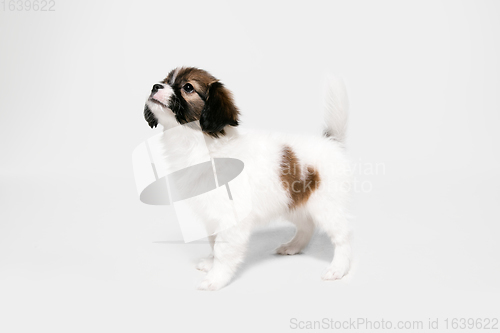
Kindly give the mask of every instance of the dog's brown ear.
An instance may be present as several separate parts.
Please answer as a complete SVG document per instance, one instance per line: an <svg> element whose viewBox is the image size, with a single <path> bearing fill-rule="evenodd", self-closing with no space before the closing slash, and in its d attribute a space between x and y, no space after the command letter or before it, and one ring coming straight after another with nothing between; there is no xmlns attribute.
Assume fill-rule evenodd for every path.
<svg viewBox="0 0 500 333"><path fill-rule="evenodd" d="M214 137L218 137L220 134L224 135L224 127L228 125L233 126L238 126L238 121L239 111L235 105L230 91L226 89L222 83L216 81L210 85L207 95L204 108L201 113L200 122L201 127L204 132Z"/></svg>

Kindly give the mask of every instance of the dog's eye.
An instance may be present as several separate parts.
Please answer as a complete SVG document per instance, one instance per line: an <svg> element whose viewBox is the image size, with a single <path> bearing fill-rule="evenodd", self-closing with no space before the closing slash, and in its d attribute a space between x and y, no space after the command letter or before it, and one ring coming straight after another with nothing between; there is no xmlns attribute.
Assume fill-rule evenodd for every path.
<svg viewBox="0 0 500 333"><path fill-rule="evenodd" d="M194 90L193 86L190 83L186 83L183 87L184 90L188 93L192 93Z"/></svg>

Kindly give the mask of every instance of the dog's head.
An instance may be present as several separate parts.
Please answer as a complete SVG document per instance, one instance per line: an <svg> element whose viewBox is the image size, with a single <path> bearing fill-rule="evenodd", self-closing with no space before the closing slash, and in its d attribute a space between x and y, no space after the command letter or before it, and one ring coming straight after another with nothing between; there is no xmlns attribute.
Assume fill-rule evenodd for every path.
<svg viewBox="0 0 500 333"><path fill-rule="evenodd" d="M224 134L224 127L229 126L238 126L239 112L233 101L231 92L221 83L206 71L190 67L188 68L177 68L171 71L162 82L154 84L150 95L145 105L144 112L145 119L152 128L159 124L167 128L177 124L183 124L198 120L203 132L210 136L217 137Z"/></svg>

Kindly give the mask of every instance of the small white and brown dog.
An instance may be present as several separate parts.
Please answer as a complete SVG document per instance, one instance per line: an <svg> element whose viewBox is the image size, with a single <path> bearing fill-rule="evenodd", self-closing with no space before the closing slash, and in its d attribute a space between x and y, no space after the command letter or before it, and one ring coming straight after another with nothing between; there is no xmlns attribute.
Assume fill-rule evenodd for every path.
<svg viewBox="0 0 500 333"><path fill-rule="evenodd" d="M169 148L176 164L175 169L191 165L196 158L192 156L193 146L188 133L183 137L172 137L167 130L182 124L199 121L200 129L191 128L187 131L202 131L211 158L237 157L243 162L250 186L246 200L251 200L252 210L250 215L236 225L209 237L213 254L199 263L197 268L208 273L198 288L202 290L218 290L229 283L243 260L252 229L281 217L295 224L296 232L292 240L276 249L278 254L291 255L299 253L309 242L316 226L326 232L335 247L334 258L322 276L324 280L339 280L349 271L351 250L347 208L351 178L349 171L350 165L344 150L344 143L347 120L347 99L344 87L340 81L330 80L325 101L325 129L322 136L312 137L274 133L248 132L243 133L237 129L239 112L228 89L218 80L204 70L190 67L173 69L164 80L154 85L145 106L144 115L150 127L162 125L164 129L163 143ZM218 218L224 208L213 202L198 202L197 209L201 208L206 219Z"/></svg>

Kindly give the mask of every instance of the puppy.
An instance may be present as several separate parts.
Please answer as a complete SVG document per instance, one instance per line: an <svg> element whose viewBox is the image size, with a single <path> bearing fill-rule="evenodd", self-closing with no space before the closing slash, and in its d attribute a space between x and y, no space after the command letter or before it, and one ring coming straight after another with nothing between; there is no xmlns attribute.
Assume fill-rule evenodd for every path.
<svg viewBox="0 0 500 333"><path fill-rule="evenodd" d="M163 143L168 149L169 161L174 161L173 171L191 165L196 159L196 153L189 135L202 133L211 158L235 157L243 161L249 184L246 200L251 200L252 211L246 218L235 225L209 237L213 254L199 263L197 268L208 273L197 289L204 290L218 290L229 283L244 258L248 242L253 228L282 217L294 224L297 229L293 239L277 248L277 254L290 255L299 253L308 244L316 226L326 232L335 247L334 258L322 276L324 280L339 280L349 271L351 250L347 208L350 187L349 162L345 155L344 146L347 118L347 99L342 85L334 83L328 93L325 105L325 128L322 136L305 137L272 133L249 132L243 133L238 130L239 120L239 111L233 100L232 94L221 82L204 70L183 67L172 70L164 80L154 85L144 107L144 117L152 128L160 124L166 130L180 125L198 121L199 127L186 127L182 135L168 135L169 131L164 132ZM204 202L201 197L195 206L205 219L219 219L224 226L224 208L216 202Z"/></svg>

